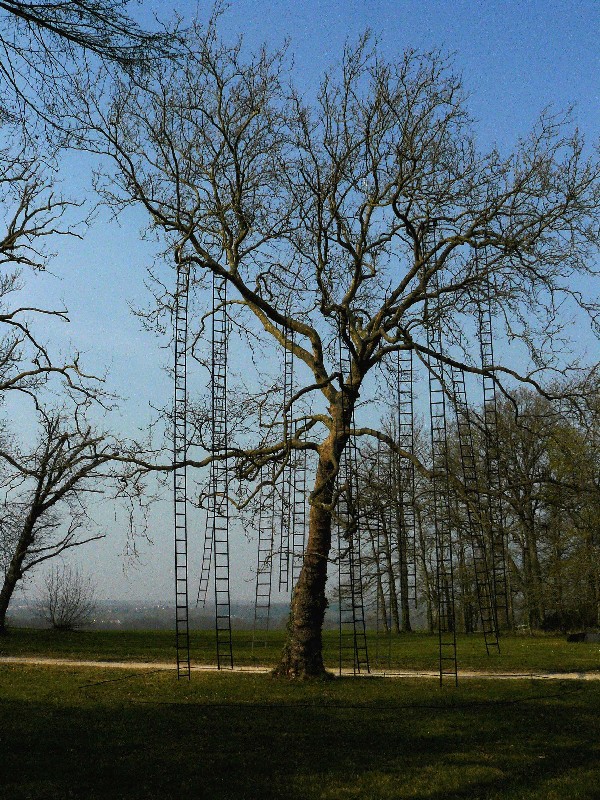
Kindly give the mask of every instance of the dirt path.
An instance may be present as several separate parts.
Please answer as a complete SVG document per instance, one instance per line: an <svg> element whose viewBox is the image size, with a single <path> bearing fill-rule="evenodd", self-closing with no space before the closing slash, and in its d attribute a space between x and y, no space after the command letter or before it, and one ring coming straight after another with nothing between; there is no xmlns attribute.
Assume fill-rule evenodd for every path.
<svg viewBox="0 0 600 800"><path fill-rule="evenodd" d="M175 671L174 662L102 661L12 656L0 657L0 664L15 665L58 666L91 668L100 669L119 669L161 671ZM549 673L535 672L507 673L459 670L459 679L531 680L576 680L595 681L600 680L600 672L595 671L586 672L582 671ZM439 672L431 670L404 670L400 671L373 671L364 677L408 678L415 679L439 679ZM270 671L270 667L241 666L234 669L235 673L264 674ZM209 665L193 665L191 669L195 672L217 672L217 667ZM352 675L352 670L345 670L341 674ZM232 670L223 670L224 673Z"/></svg>

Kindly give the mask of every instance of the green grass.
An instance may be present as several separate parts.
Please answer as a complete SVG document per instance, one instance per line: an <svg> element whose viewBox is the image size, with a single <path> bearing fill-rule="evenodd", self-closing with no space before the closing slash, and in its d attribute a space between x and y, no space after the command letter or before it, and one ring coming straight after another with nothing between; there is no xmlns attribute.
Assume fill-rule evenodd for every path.
<svg viewBox="0 0 600 800"><path fill-rule="evenodd" d="M298 684L274 680L265 675L194 674L191 681L177 682L170 673L108 672L98 669L1 666L0 671L0 800L264 800L390 800L394 798L420 800L595 800L600 784L600 684L579 682L469 681L454 689L431 681L340 679L326 683Z"/></svg>
<svg viewBox="0 0 600 800"><path fill-rule="evenodd" d="M14 628L7 637L0 637L0 655L46 656L108 661L135 660L151 662L174 660L174 637L171 631L83 631L71 633ZM481 635L458 636L459 669L503 672L580 671L600 670L600 644L567 643L565 637L549 636L507 636L501 640L501 653L487 656ZM437 669L437 639L435 635L415 633L392 637L391 644L384 638L369 634L369 650L372 666L379 669ZM284 631L273 631L253 648L250 631L235 631L234 636L234 660L240 666L256 664L270 666L276 664L283 644ZM211 631L193 631L191 641L193 663L203 664L215 662L214 635ZM324 635L325 659L330 668L335 669L338 663L337 632L326 631Z"/></svg>

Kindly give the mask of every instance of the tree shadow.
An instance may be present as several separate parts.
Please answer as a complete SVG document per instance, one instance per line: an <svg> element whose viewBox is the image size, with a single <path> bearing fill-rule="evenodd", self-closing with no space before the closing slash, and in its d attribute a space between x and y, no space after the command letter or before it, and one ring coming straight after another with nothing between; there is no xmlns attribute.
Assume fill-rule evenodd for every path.
<svg viewBox="0 0 600 800"><path fill-rule="evenodd" d="M46 798L161 800L193 798L212 800L338 798L411 798L415 800L447 800L463 798L544 797L547 786L576 780L576 772L600 775L600 726L591 703L566 703L559 696L536 703L448 702L436 705L369 704L356 706L336 702L275 703L141 703L125 696L122 704L83 708L58 706L53 703L2 703L2 762L0 797L15 800ZM579 797L594 798L594 788L578 785Z"/></svg>

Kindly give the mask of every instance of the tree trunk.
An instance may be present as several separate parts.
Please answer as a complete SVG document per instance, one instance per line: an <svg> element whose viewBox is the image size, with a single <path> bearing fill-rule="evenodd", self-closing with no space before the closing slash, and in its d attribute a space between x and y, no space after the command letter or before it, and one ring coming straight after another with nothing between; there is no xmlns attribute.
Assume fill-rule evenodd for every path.
<svg viewBox="0 0 600 800"><path fill-rule="evenodd" d="M376 617L377 631L379 631L379 623L382 623L386 634L390 632L387 613L387 607L382 579L381 562L380 542L376 542L375 537L371 528L367 523L368 530L376 572Z"/></svg>
<svg viewBox="0 0 600 800"><path fill-rule="evenodd" d="M398 564L400 583L400 599L402 620L401 625L403 631L408 632L412 631L410 616L409 582L408 573L408 553L406 529L399 500L399 494L395 492L394 497L395 516L397 540L398 552Z"/></svg>
<svg viewBox="0 0 600 800"><path fill-rule="evenodd" d="M524 608L526 616L527 625L531 632L535 619L534 606L532 594L532 584L531 567L528 548L524 542L521 549L522 556L523 590Z"/></svg>
<svg viewBox="0 0 600 800"><path fill-rule="evenodd" d="M16 571L12 567L12 561L6 573L2 587L0 591L0 635L6 634L6 613L15 587L20 577Z"/></svg>
<svg viewBox="0 0 600 800"><path fill-rule="evenodd" d="M26 520L22 530L16 547L5 575L2 587L0 591L0 635L6 634L6 614L17 583L23 577L23 572L22 567L29 548L33 542L34 534L33 532L35 520L31 513Z"/></svg>
<svg viewBox="0 0 600 800"><path fill-rule="evenodd" d="M508 613L507 622L507 629L513 632L516 628L516 620L515 613L514 592L513 588L514 580L514 576L518 574L518 569L509 551L507 550L506 558L507 558L506 580L507 598Z"/></svg>
<svg viewBox="0 0 600 800"><path fill-rule="evenodd" d="M382 514L381 524L382 526L382 533L384 540L384 544L386 564L386 569L388 580L389 597L391 617L394 632L397 634L400 632L400 622L397 596L392 556L392 546L386 520L386 515Z"/></svg>
<svg viewBox="0 0 600 800"><path fill-rule="evenodd" d="M537 543L535 534L532 530L527 537L528 556L530 567L531 593L530 597L531 601L531 621L532 627L539 629L542 627L545 616L545 607L543 595L543 589L542 572L538 554Z"/></svg>
<svg viewBox="0 0 600 800"><path fill-rule="evenodd" d="M421 570L424 587L424 594L426 602L426 611L427 629L430 634L434 631L433 600L432 584L433 580L430 574L427 563L427 546L424 528L421 513L419 506L415 502L415 508L419 548L419 554L421 565Z"/></svg>
<svg viewBox="0 0 600 800"><path fill-rule="evenodd" d="M293 595L288 630L288 635L280 663L274 671L275 675L299 679L329 677L323 663L322 650L322 627L327 604L326 589L328 558L331 546L331 528L332 516L329 508L332 502L334 482L332 476L334 472L334 443L328 440L321 448L309 518L309 534L302 567Z"/></svg>
<svg viewBox="0 0 600 800"><path fill-rule="evenodd" d="M410 615L410 607L409 586L406 542L405 537L401 531L399 531L400 567L400 592L402 615L401 627L404 632L412 632L412 627Z"/></svg>
<svg viewBox="0 0 600 800"><path fill-rule="evenodd" d="M458 567L459 577L459 583L461 590L461 609L464 634L470 634L474 633L475 623L476 616L472 601L473 595L473 587L471 577L467 568L464 545L461 538L459 545ZM483 586L481 591L484 591Z"/></svg>

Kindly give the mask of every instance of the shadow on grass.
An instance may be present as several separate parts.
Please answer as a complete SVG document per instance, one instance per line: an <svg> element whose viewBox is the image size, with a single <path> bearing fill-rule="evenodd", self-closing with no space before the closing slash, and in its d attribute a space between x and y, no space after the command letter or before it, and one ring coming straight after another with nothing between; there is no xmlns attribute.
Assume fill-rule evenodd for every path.
<svg viewBox="0 0 600 800"><path fill-rule="evenodd" d="M208 684L201 700L185 687L153 694L122 684L118 701L105 702L99 682L86 688L83 704L65 705L52 698L27 703L11 701L0 704L1 741L0 796L4 800L71 799L184 800L266 800L270 798L340 800L344 798L432 800L514 798L596 798L600 775L599 723L596 712L600 691L595 687L571 687L561 694L556 687L540 686L536 698L524 696L520 702L485 699L482 688L474 699L465 693L443 695L416 685L398 685L395 698L388 687L373 690L365 703L352 704L353 693L340 684L329 694L299 689L280 702L270 691L272 682L253 683L259 694L250 702L239 702L219 689L222 684Z"/></svg>

